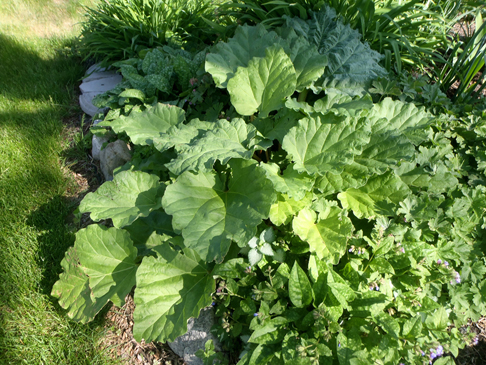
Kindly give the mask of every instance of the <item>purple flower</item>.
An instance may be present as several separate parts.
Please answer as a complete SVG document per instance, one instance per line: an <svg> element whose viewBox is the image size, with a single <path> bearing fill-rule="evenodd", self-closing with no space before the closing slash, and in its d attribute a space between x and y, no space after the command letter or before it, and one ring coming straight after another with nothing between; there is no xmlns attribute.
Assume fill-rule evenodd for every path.
<svg viewBox="0 0 486 365"><path fill-rule="evenodd" d="M376 286L375 290L378 291L380 290L380 287L378 286Z"/></svg>
<svg viewBox="0 0 486 365"><path fill-rule="evenodd" d="M403 247L399 250L403 253L405 253L405 249Z"/></svg>
<svg viewBox="0 0 486 365"><path fill-rule="evenodd" d="M338 343L338 347L341 347L341 345L342 344Z"/></svg>
<svg viewBox="0 0 486 365"><path fill-rule="evenodd" d="M440 259L438 259L437 262L438 265L442 264L442 260Z"/></svg>
<svg viewBox="0 0 486 365"><path fill-rule="evenodd" d="M454 278L457 284L458 282L458 284L461 283L461 278L459 273L457 272L455 272L455 278Z"/></svg>
<svg viewBox="0 0 486 365"><path fill-rule="evenodd" d="M213 301L211 305L213 306L216 306L216 303L214 302Z"/></svg>
<svg viewBox="0 0 486 365"><path fill-rule="evenodd" d="M421 355L421 356L425 356L425 352L421 350L420 349Z"/></svg>
<svg viewBox="0 0 486 365"><path fill-rule="evenodd" d="M439 357L443 355L444 354L443 349L444 348L440 345L439 345L436 350L437 356Z"/></svg>
<svg viewBox="0 0 486 365"><path fill-rule="evenodd" d="M447 267L449 266L449 263L446 261L444 261L444 266Z"/></svg>
<svg viewBox="0 0 486 365"><path fill-rule="evenodd" d="M351 253L353 252L353 249L351 248L347 251Z"/></svg>
<svg viewBox="0 0 486 365"><path fill-rule="evenodd" d="M474 346L478 344L479 340L480 339L476 336L473 340L473 343L472 343Z"/></svg>
<svg viewBox="0 0 486 365"><path fill-rule="evenodd" d="M259 313L254 313L253 317L254 316L255 317L259 316Z"/></svg>

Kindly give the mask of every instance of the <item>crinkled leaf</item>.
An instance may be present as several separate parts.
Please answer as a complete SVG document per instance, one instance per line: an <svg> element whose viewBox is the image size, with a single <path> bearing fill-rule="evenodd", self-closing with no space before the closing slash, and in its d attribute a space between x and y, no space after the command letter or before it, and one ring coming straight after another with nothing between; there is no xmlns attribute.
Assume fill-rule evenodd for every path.
<svg viewBox="0 0 486 365"><path fill-rule="evenodd" d="M370 218L379 215L393 215L395 209L399 202L406 198L410 194L410 190L405 183L391 171L387 173L370 178L366 184L358 189L352 188L344 192L338 194L338 198L345 209L351 209L358 218Z"/></svg>
<svg viewBox="0 0 486 365"><path fill-rule="evenodd" d="M320 259L327 258L334 264L338 263L340 258L345 252L348 239L351 236L354 229L350 219L342 214L342 210L336 206L330 206L327 211L320 214L318 220L316 212L308 208L304 208L293 220L292 224L293 230L303 241L309 243L311 251L315 253Z"/></svg>
<svg viewBox="0 0 486 365"><path fill-rule="evenodd" d="M262 117L266 116L272 111L280 109L284 104L284 99L295 91L296 87L296 75L294 67L290 59L282 48L277 46L273 46L266 49L264 58L254 58L250 60L247 67L239 67L233 78L228 81L227 87L231 98L231 103L239 114L244 115L251 115L258 111Z"/></svg>
<svg viewBox="0 0 486 365"><path fill-rule="evenodd" d="M135 284L135 274L138 266L134 263L137 256L137 250L133 245L128 232L115 228L108 228L104 226L96 225L91 225L77 232L75 245L81 266L86 274L89 278L89 285L92 291L92 298L97 300L109 294L109 296L116 305L123 305L125 296L131 291Z"/></svg>
<svg viewBox="0 0 486 365"><path fill-rule="evenodd" d="M291 155L295 164L294 169L299 172L306 172L310 174L317 174L323 175L328 172L336 174L340 174L343 170L345 165L349 165L353 162L354 156L360 154L364 145L368 143L370 139L370 126L366 119L347 118L330 113L329 114L317 116L314 118L306 118L299 120L299 125L291 129L283 139L282 148Z"/></svg>
<svg viewBox="0 0 486 365"><path fill-rule="evenodd" d="M276 198L272 183L266 179L264 171L259 168L253 160L248 161L239 159L234 159L229 162L232 171L231 177L224 174L206 173L200 173L196 175L188 171L179 176L175 183L168 187L163 199L163 204L165 211L173 216L173 226L176 231L182 232L184 239L184 245L197 251L200 256L207 261L222 260L233 240L244 246L256 234L256 226L264 219L268 217L271 205Z"/></svg>
<svg viewBox="0 0 486 365"><path fill-rule="evenodd" d="M88 277L80 266L75 248L71 246L66 253L61 263L64 272L60 274L59 280L54 285L52 289L51 295L59 300L59 305L68 311L67 314L70 318L77 322L85 323L91 321L96 315L106 304L110 298L109 293L102 298L93 301L91 297L91 291L88 282Z"/></svg>
<svg viewBox="0 0 486 365"><path fill-rule="evenodd" d="M370 142L365 146L361 155L355 157L354 162L362 166L367 170L369 175L374 173L381 174L393 165L397 165L399 161L403 160L407 161L411 160L415 152L413 144L398 130L389 130L389 122L386 118L376 120L371 129L371 135Z"/></svg>
<svg viewBox="0 0 486 365"><path fill-rule="evenodd" d="M354 163L345 166L342 173L338 175L331 173L327 173L317 178L314 186L325 196L341 192L351 188L358 188L365 185L368 177L367 173L368 171L361 166Z"/></svg>
<svg viewBox="0 0 486 365"><path fill-rule="evenodd" d="M152 211L147 217L141 217L139 218L129 226L123 228L130 233L130 236L135 245L143 245L148 238L155 232L160 235L165 234L171 236L175 235L172 226L172 217L167 214L161 209Z"/></svg>
<svg viewBox="0 0 486 365"><path fill-rule="evenodd" d="M312 196L308 196L298 201L288 197L287 195L278 193L276 202L271 205L269 217L272 222L273 223L278 226L280 225L289 223L293 216L298 213L302 209L311 205L311 200Z"/></svg>
<svg viewBox="0 0 486 365"><path fill-rule="evenodd" d="M328 57L328 64L321 82L323 88L328 88L344 90L351 95L357 95L363 93L372 80L387 73L378 63L382 57L379 53L374 51L366 44L361 42L359 32L337 20L335 10L324 5L319 12L312 13L312 18L306 21L296 18L287 18L287 26L294 28L297 34L306 38L318 47L319 53Z"/></svg>
<svg viewBox="0 0 486 365"><path fill-rule="evenodd" d="M182 124L185 119L185 113L183 109L170 105L158 103L157 105L142 112L133 112L127 117L121 117L106 125L111 127L117 133L126 132L134 144L147 145L155 144L155 140L161 135L166 133L170 127Z"/></svg>
<svg viewBox="0 0 486 365"><path fill-rule="evenodd" d="M319 54L316 45L312 44L303 36L298 36L292 28L284 27L277 29L281 38L285 40L286 44L282 44L293 63L296 72L297 82L296 91L300 92L307 88L311 87L323 74L328 62L327 56Z"/></svg>
<svg viewBox="0 0 486 365"><path fill-rule="evenodd" d="M200 310L211 304L212 300L211 295L215 289L215 282L203 261L190 249L184 249L184 254L174 251L168 243L157 248L157 257L145 257L137 272L136 287L134 296L135 306L133 336L139 341L173 341L179 336L184 334L187 330L187 321L192 317L198 317Z"/></svg>
<svg viewBox="0 0 486 365"><path fill-rule="evenodd" d="M300 173L293 169L293 165L289 165L281 175L279 166L274 163L267 163L259 165L266 171L267 178L272 181L277 192L285 194L290 198L296 201L303 199L306 193L312 190L315 178L311 177L306 173Z"/></svg>
<svg viewBox="0 0 486 365"><path fill-rule="evenodd" d="M225 120L220 120L215 124L214 129L206 133L203 137L196 139L193 143L182 145L177 147L178 157L174 160L166 165L172 173L179 175L186 171L198 171L207 172L212 170L213 165L216 160L220 160L222 164L226 164L231 158L236 158L251 159L255 150L260 147L256 145L264 139L259 136L255 127L250 124L246 124L243 119L238 118L229 122ZM263 146L269 147L269 140Z"/></svg>
<svg viewBox="0 0 486 365"><path fill-rule="evenodd" d="M432 121L431 115L425 111L425 108L418 108L412 103L406 103L386 97L382 102L375 104L369 115L370 120L374 122L381 118L385 118L387 122L386 125L389 131L400 130L413 144L418 145L427 138L426 128ZM383 134L387 131L385 129L381 129Z"/></svg>
<svg viewBox="0 0 486 365"><path fill-rule="evenodd" d="M211 52L206 57L205 70L212 75L215 82L218 87L226 87L227 81L233 77L239 67L246 67L251 59L255 57L265 57L265 51L268 47L272 46L279 37L275 32L268 32L262 24L258 24L256 27L245 25L237 28L234 36L226 43L221 42L216 44Z"/></svg>
<svg viewBox="0 0 486 365"><path fill-rule="evenodd" d="M114 181L105 182L96 192L87 194L81 203L79 208L80 212L90 212L90 216L94 221L111 218L115 227L120 228L131 224L139 217L149 215L151 211L155 210L161 207L161 199L166 185L160 184L158 176L138 171L122 171L114 176Z"/></svg>

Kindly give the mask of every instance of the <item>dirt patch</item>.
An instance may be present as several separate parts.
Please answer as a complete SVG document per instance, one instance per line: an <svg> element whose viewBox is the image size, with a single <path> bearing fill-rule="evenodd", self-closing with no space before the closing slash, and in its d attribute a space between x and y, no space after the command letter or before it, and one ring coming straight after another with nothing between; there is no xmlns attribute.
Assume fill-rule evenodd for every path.
<svg viewBox="0 0 486 365"><path fill-rule="evenodd" d="M109 350L110 354L116 359L120 359L131 365L181 365L185 362L175 354L172 351L167 345L159 342L152 342L147 344L143 341L139 344L133 337L133 312L135 307L132 295L127 295L125 305L121 308L114 306L110 309L106 316L109 323L108 328L108 333L102 343L102 347Z"/></svg>

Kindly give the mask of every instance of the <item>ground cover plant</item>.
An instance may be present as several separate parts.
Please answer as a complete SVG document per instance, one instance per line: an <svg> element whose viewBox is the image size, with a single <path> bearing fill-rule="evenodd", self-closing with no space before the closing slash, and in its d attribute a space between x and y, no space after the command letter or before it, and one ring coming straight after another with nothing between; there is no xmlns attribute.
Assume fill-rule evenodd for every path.
<svg viewBox="0 0 486 365"><path fill-rule="evenodd" d="M74 234L64 222L74 207L74 203L66 195L75 191L75 185L61 163L61 155L67 145L63 138L63 118L72 113L76 79L84 74L84 67L69 52L74 36L72 26L78 20L75 9L80 9L80 1L0 1L0 135L2 140L0 150L0 364L110 364L114 362L97 346L105 331L98 321L87 326L71 322L50 295L50 291L61 270L60 262L66 249L74 243Z"/></svg>
<svg viewBox="0 0 486 365"><path fill-rule="evenodd" d="M215 332L240 364L395 364L452 363L460 348L477 340L460 326L485 314L485 235L486 190L484 171L485 116L479 104L472 114L443 101L440 90L404 74L391 89L386 87L387 73L379 63L383 57L359 40L359 34L337 19L333 10L325 6L305 20L289 16L278 26L267 30L262 24L239 26L228 42L220 42L206 51L204 70L184 86L212 108L190 106L184 90L163 103L145 103L143 98L126 110L112 113L101 125L130 140L134 148L134 160L118 170L113 179L85 197L79 209L101 223L80 230L62 262L64 270L51 292L74 320L89 322L108 301L121 305L126 295L135 287L134 337L138 340L170 341L186 332L188 318L197 316L202 308L214 305L219 322ZM209 364L218 357L209 342L203 356Z"/></svg>

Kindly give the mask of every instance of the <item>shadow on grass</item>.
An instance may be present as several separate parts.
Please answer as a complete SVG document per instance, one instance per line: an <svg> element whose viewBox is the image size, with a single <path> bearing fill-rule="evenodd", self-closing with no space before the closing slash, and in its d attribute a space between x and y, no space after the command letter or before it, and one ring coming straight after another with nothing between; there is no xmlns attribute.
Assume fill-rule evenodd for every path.
<svg viewBox="0 0 486 365"><path fill-rule="evenodd" d="M55 53L39 54L34 45L25 45L19 40L0 33L0 53L1 57L0 68L0 95L10 99L33 100L49 100L57 104L65 105L71 100L73 87L79 80L83 74L84 68L80 62L73 63L72 40L66 40L46 39L38 42L44 42L40 46L44 48L57 49Z"/></svg>

